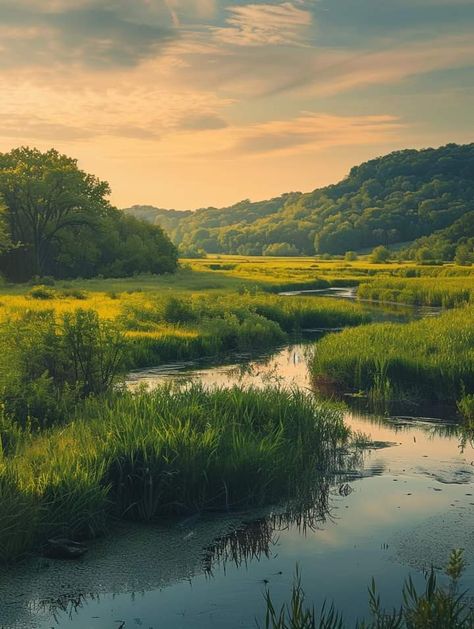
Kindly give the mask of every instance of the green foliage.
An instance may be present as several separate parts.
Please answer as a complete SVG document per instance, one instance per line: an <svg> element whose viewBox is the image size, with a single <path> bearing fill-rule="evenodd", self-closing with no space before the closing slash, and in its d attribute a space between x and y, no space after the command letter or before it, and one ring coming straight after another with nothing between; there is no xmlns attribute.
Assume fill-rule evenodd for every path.
<svg viewBox="0 0 474 629"><path fill-rule="evenodd" d="M310 394L274 389L223 389L207 390L200 386L181 389L162 388L150 393L120 393L87 401L71 424L30 438L13 456L0 461L0 546L9 559L28 550L33 541L42 542L47 535L59 534L75 538L93 535L102 530L110 516L147 521L163 516L218 510L240 509L283 500L296 490L303 477L317 473L321 476L340 465L351 439L340 408L317 402Z"/></svg>
<svg viewBox="0 0 474 629"><path fill-rule="evenodd" d="M419 594L410 576L405 582L402 593L403 605L397 610L388 611L383 608L373 579L369 591L369 605L371 620L356 622L355 629L472 629L474 625L474 612L470 607L467 593L458 591L458 583L465 567L462 550L452 550L446 572L450 580L448 587L439 585L434 568L426 576L425 591ZM293 586L290 604L282 606L280 610L276 612L269 590L265 595L266 612L265 629L343 629L348 626L332 604L328 609L325 604L319 614L314 608L305 606L305 594L301 585L301 578L297 569Z"/></svg>
<svg viewBox="0 0 474 629"><path fill-rule="evenodd" d="M369 320L360 307L355 304L337 302L330 299L313 299L309 297L287 298L264 293L249 294L245 292L239 295L177 297L160 298L150 305L130 305L125 308L120 322L129 331L130 351L130 366L157 364L171 360L187 359L218 354L226 351L259 349L285 342L292 333L311 328L331 328L358 324ZM174 327L162 331L163 324L170 324Z"/></svg>
<svg viewBox="0 0 474 629"><path fill-rule="evenodd" d="M39 285L30 290L29 295L32 299L47 300L55 299L57 295L56 291L47 287L43 285Z"/></svg>
<svg viewBox="0 0 474 629"><path fill-rule="evenodd" d="M342 254L350 250L371 249L382 244L386 247L426 237L407 251L412 258L421 245L428 246L435 260L453 259L457 244L474 237L474 145L449 145L436 149L398 151L353 168L348 177L337 184L305 194L293 193L258 203L252 203L247 200L230 207L220 209L210 208L184 212L168 211L156 208L135 206L127 212L163 226L179 246L199 248L211 253L227 253L247 255L259 255L277 249L283 243L289 243L303 255L324 254Z"/></svg>
<svg viewBox="0 0 474 629"><path fill-rule="evenodd" d="M0 329L0 395L6 413L26 424L30 417L44 426L64 420L77 401L92 394L96 395L104 393L111 389L124 360L125 342L122 333L110 322L100 320L96 312L80 309L57 317L52 311L28 312L13 321L3 324Z"/></svg>
<svg viewBox="0 0 474 629"><path fill-rule="evenodd" d="M458 408L461 414L465 420L469 428L474 428L474 394L469 394L463 393L462 397L458 400Z"/></svg>
<svg viewBox="0 0 474 629"><path fill-rule="evenodd" d="M0 196L5 204L0 223L0 270L13 281L23 281L35 276L52 275L56 277L90 277L99 274L122 277L144 272L159 273L176 271L178 252L161 229L139 221L112 208L106 198L110 192L108 184L79 169L75 160L52 150L43 153L37 149L19 148L0 155ZM5 237L15 245L6 247Z"/></svg>
<svg viewBox="0 0 474 629"><path fill-rule="evenodd" d="M461 244L457 246L454 259L457 264L462 265L470 265L474 260L474 239L471 239L470 243Z"/></svg>
<svg viewBox="0 0 474 629"><path fill-rule="evenodd" d="M409 396L415 399L455 402L464 393L471 394L474 390L474 328L472 324L474 313L472 306L446 312L438 317L427 318L406 324L383 323L363 326L326 337L319 342L312 358L310 368L316 385L329 382L343 391L363 391L375 397Z"/></svg>
<svg viewBox="0 0 474 629"><path fill-rule="evenodd" d="M394 302L418 306L428 306L448 308L456 307L467 303L474 302L474 277L447 277L438 275L437 277L418 277L403 279L386 278L373 280L369 283L364 282L359 285L357 294L359 298L388 302Z"/></svg>
<svg viewBox="0 0 474 629"><path fill-rule="evenodd" d="M274 243L269 245L262 250L262 255L267 256L273 256L290 257L297 256L301 253L299 251L293 244L280 242L282 243Z"/></svg>
<svg viewBox="0 0 474 629"><path fill-rule="evenodd" d="M384 246L380 245L374 249L370 257L370 261L373 263L378 264L387 262L390 259L391 255L390 251Z"/></svg>
<svg viewBox="0 0 474 629"><path fill-rule="evenodd" d="M429 256L431 260L450 260L456 259L458 264L467 264L473 261L474 257L473 253L474 247L474 210L470 209L468 203L465 212L455 221L450 225L442 229L435 231L432 235L418 239L410 246L406 250L407 257L418 260L420 255L419 251L427 251L422 255ZM457 260L456 256L458 249L460 254Z"/></svg>

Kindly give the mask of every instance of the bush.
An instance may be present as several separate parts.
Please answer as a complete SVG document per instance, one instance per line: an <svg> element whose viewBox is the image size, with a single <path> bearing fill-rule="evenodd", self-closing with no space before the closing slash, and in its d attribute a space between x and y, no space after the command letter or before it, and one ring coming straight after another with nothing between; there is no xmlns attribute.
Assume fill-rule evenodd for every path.
<svg viewBox="0 0 474 629"><path fill-rule="evenodd" d="M390 259L391 255L390 251L386 247L382 246L377 246L373 251L370 257L370 262L377 264L386 262Z"/></svg>
<svg viewBox="0 0 474 629"><path fill-rule="evenodd" d="M125 341L121 332L109 322L100 320L96 312L80 309L72 313L67 313L58 318L52 311L27 312L16 320L2 325L0 329L0 389L6 412L24 423L30 418L37 420L42 426L63 420L77 401L92 394L103 394L111 389L123 363L125 347Z"/></svg>
<svg viewBox="0 0 474 629"><path fill-rule="evenodd" d="M57 295L55 290L49 288L44 285L39 285L30 290L28 294L30 298L34 299L43 300L50 300L55 299Z"/></svg>

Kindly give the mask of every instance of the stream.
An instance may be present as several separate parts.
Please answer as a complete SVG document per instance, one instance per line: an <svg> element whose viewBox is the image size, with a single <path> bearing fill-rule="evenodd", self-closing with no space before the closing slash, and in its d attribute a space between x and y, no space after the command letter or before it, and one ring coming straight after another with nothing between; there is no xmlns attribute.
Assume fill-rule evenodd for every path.
<svg viewBox="0 0 474 629"><path fill-rule="evenodd" d="M288 599L297 565L308 600L318 606L325 601L334 602L348 623L367 616L367 588L374 576L383 604L388 608L400 605L402 582L410 573L416 585L424 584L423 572L431 566L443 567L452 548L464 548L467 567L461 586L474 589L474 450L469 446L462 452L453 418L441 411L430 410L412 417L367 414L353 410L346 413L348 426L367 435L377 445L365 453L362 466L350 476L327 487L308 517L284 513L276 508L221 516L198 516L151 526L121 524L109 537L95 541L81 561L68 562L34 558L0 574L0 628L129 629L139 627L158 629L256 628L256 619L264 626L264 593L268 586L277 605ZM310 388L306 360L309 345L302 341L259 356L235 355L226 365L207 362L173 364L132 373L127 381L131 388L143 385L153 387L168 382L200 381L206 386L269 385Z"/></svg>

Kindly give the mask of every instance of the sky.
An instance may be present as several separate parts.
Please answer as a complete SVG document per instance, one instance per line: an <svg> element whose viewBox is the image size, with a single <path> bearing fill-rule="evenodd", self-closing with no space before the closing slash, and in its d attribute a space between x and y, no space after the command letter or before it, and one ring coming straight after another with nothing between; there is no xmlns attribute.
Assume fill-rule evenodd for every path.
<svg viewBox="0 0 474 629"><path fill-rule="evenodd" d="M24 145L47 149L53 147L79 160L80 167L111 183L112 201L118 208L140 203L179 209L226 205L248 198L256 201L291 191L307 191L341 180L356 163L402 148L416 148L474 141L474 0L230 0L0 0L0 152Z"/></svg>

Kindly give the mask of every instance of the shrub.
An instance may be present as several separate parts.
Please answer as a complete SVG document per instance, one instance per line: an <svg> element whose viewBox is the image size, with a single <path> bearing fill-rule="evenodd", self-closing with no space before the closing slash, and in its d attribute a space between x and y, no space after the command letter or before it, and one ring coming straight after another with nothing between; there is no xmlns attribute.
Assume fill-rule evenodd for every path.
<svg viewBox="0 0 474 629"><path fill-rule="evenodd" d="M49 288L44 285L39 285L31 289L28 294L30 298L34 299L43 300L50 300L55 299L57 295L55 290Z"/></svg>
<svg viewBox="0 0 474 629"><path fill-rule="evenodd" d="M370 257L370 261L375 264L384 263L390 259L391 255L390 251L386 247L382 246L375 247Z"/></svg>
<svg viewBox="0 0 474 629"><path fill-rule="evenodd" d="M2 325L0 329L0 389L6 412L24 423L30 418L35 419L44 425L61 421L78 400L92 394L101 394L111 389L123 363L125 347L124 335L110 322L100 320L95 311L80 309L58 317L50 310L25 313L16 320Z"/></svg>

